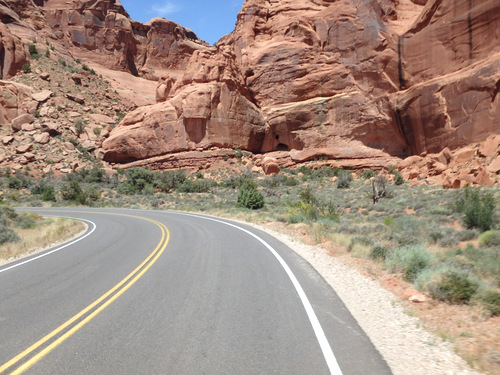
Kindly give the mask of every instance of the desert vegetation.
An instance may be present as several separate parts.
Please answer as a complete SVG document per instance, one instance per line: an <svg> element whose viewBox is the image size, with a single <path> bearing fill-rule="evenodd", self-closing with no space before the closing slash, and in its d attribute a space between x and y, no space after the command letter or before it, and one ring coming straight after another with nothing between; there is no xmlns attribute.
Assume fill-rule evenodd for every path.
<svg viewBox="0 0 500 375"><path fill-rule="evenodd" d="M156 172L144 167L120 170L109 176L99 164L58 177L49 174L36 177L28 172L14 174L6 171L0 174L0 183L3 190L2 207L9 213L8 205L43 206L87 205L97 207L119 207L208 212L258 223L273 223L287 231L305 236L313 243L322 245L334 244L331 254L369 262L370 269L399 278L438 303L470 309L486 319L500 316L500 231L499 186L447 190L439 187L409 186L395 169L383 173L367 170L358 173L329 167L302 166L293 170L283 170L280 174L268 176L259 175L246 170L240 159L235 158L223 167L194 173L181 170ZM485 345L481 352L470 355L469 362L485 370L495 366L482 359L492 348ZM472 333L462 336L458 332L457 341L478 340ZM16 240L16 234L5 230L5 240ZM6 220L12 222L19 219L10 218L7 213ZM449 339L453 334L444 335Z"/></svg>

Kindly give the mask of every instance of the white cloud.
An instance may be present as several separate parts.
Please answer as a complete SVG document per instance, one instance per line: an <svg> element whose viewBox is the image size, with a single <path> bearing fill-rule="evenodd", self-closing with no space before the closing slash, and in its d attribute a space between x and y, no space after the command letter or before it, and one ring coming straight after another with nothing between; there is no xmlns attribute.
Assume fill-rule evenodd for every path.
<svg viewBox="0 0 500 375"><path fill-rule="evenodd" d="M154 4L151 8L152 12L154 12L155 16L165 17L169 15L178 11L179 7L175 4L171 2L168 1L162 4Z"/></svg>

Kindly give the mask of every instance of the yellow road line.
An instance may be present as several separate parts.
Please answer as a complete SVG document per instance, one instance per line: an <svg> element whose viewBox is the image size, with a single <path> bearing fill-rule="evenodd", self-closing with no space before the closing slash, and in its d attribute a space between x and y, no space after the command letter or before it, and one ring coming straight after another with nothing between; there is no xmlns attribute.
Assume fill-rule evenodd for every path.
<svg viewBox="0 0 500 375"><path fill-rule="evenodd" d="M161 240L151 254L135 269L127 276L115 286L94 302L40 340L18 355L0 367L0 373L8 369L47 342L83 316L119 289L119 291L101 306L52 343L15 370L10 374L21 374L32 366L83 327L113 302L141 278L157 260L165 250L169 242L170 237L170 233L167 227L163 224L154 220L137 216L121 214L115 214L121 216L125 216L137 218L151 222L158 226L161 230L162 234ZM143 266L144 268L140 273L133 277ZM126 283L127 285L120 289Z"/></svg>

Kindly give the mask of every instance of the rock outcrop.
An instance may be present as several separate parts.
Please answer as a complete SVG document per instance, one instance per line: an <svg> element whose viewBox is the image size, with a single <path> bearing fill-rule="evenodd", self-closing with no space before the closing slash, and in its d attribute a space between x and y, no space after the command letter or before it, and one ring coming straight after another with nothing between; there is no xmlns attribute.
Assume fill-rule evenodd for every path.
<svg viewBox="0 0 500 375"><path fill-rule="evenodd" d="M493 0L369 1L290 1L247 0L239 14L235 31L218 42L217 50L195 51L181 77L166 76L160 81L156 95L161 104L139 109L124 120L104 143L105 159L113 163L147 158L173 152L220 147L238 147L254 152L288 151L292 155L322 155L332 159L345 160L345 165L359 165L359 160L384 160L426 152L439 153L446 145L452 149L483 140L491 133L499 132L498 121L500 117L498 92L500 79L499 4Z"/></svg>
<svg viewBox="0 0 500 375"><path fill-rule="evenodd" d="M407 147L392 115L387 93L397 91L396 87L384 70L388 60L398 56L388 48L387 37L384 33L380 7L374 2L359 4L321 2L271 1L246 1L239 15L236 30L217 43L217 51L198 51L193 54L182 77L174 83L169 80L162 80L156 98L166 101L159 105L139 109L124 121L104 143L107 161L121 161L155 156L170 152L215 147L236 147L255 152L285 151L324 148L335 152L338 158L352 159L385 157L389 155L406 155ZM159 130L158 116L164 120L163 126L169 126L170 134ZM163 134L162 140L157 136L151 137L154 132ZM197 128L197 138L190 135Z"/></svg>
<svg viewBox="0 0 500 375"><path fill-rule="evenodd" d="M140 23L132 20L119 1L102 0L98 1L92 0L67 1L62 0L47 0L40 6L40 10L46 19L48 25L53 31L57 39L64 43L65 47L72 50L74 56L91 60L109 68L126 71L134 75L140 75L156 80L165 72L182 69L185 65L194 51L209 48L206 43L198 39L194 32L166 19L160 18L155 18L145 24Z"/></svg>
<svg viewBox="0 0 500 375"><path fill-rule="evenodd" d="M500 131L500 98L498 94L500 87L500 2L492 0L429 0L422 10L421 14L407 32L397 38L397 49L399 53L399 86L403 91L392 96L396 117L412 153L431 152L438 152L445 146L452 148L460 147L483 140L491 133Z"/></svg>
<svg viewBox="0 0 500 375"><path fill-rule="evenodd" d="M234 32L224 37L213 47L198 39L194 32L168 20L155 18L145 24L133 21L118 0L18 0L0 2L0 75L9 78L31 59L28 44L35 44L39 51L54 62L75 64L75 57L94 66L99 74L107 69L115 69L110 81L123 81L123 75L145 82L140 76L159 83L146 100L139 102L122 87L116 93L127 97L127 107L132 109L117 126L102 133L97 144L89 133L81 139L87 149L95 152L107 162L148 164L148 160L159 168L174 165L175 153L183 153L184 160L205 160L203 155L224 158L222 149L241 149L257 154L272 154L278 165L287 166L316 159L330 159L339 167L357 168L393 165L410 155L441 155L446 146L452 153L473 143L474 154L463 152L461 158L483 156L476 145L492 134L499 134L500 104L500 4L495 0L246 0L239 14ZM0 80L0 124L12 126L12 120L26 113L57 120L58 113L46 103L55 103L56 99L18 84ZM89 84L87 72L81 71L70 76L75 89L62 95L74 104L89 106L88 98L78 94ZM459 180L486 184L495 179L496 160L488 159L488 169L472 165L472 177ZM451 167L449 161L428 159L424 163L431 176L440 176ZM423 164L411 171L402 169L408 175L423 175ZM56 79L47 72L37 72L46 83ZM36 144L45 144L47 137L37 136Z"/></svg>

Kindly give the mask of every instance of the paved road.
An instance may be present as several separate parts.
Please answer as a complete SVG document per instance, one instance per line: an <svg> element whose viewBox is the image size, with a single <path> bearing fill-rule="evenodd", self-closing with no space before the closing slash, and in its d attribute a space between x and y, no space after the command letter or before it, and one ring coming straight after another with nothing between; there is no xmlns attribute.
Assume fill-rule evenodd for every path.
<svg viewBox="0 0 500 375"><path fill-rule="evenodd" d="M280 242L263 232L227 221L174 212L98 209L37 209L32 210L49 215L76 217L89 221L89 231L85 237L69 246L0 267L0 373L53 374L343 374L391 374L389 368L334 292L309 264Z"/></svg>

